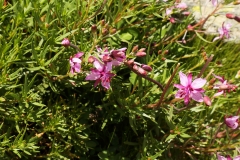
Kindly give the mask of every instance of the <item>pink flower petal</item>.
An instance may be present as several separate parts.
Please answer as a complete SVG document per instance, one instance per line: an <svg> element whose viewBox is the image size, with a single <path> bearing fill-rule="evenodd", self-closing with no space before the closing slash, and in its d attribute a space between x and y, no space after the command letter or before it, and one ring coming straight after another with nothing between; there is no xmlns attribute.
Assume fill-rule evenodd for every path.
<svg viewBox="0 0 240 160"><path fill-rule="evenodd" d="M108 62L105 67L105 72L110 72L112 69L112 62Z"/></svg>
<svg viewBox="0 0 240 160"><path fill-rule="evenodd" d="M181 85L184 85L182 86L187 87L188 85L188 78L184 73L180 72L179 73L180 81Z"/></svg>
<svg viewBox="0 0 240 160"><path fill-rule="evenodd" d="M179 89L184 89L185 87L180 84L174 84L174 88L175 87Z"/></svg>
<svg viewBox="0 0 240 160"><path fill-rule="evenodd" d="M81 59L77 58L72 58L72 62L77 63L81 63Z"/></svg>
<svg viewBox="0 0 240 160"><path fill-rule="evenodd" d="M104 64L102 64L98 59L94 59L96 60L93 62L93 64L98 71L103 71L104 69Z"/></svg>
<svg viewBox="0 0 240 160"><path fill-rule="evenodd" d="M191 95L191 98L196 101L199 102L203 102L203 95L199 92L195 92L193 91Z"/></svg>
<svg viewBox="0 0 240 160"><path fill-rule="evenodd" d="M83 52L79 52L73 56L75 57L73 58L78 58L82 57L84 53Z"/></svg>
<svg viewBox="0 0 240 160"><path fill-rule="evenodd" d="M223 89L222 91L215 93L213 97L214 98L223 94L224 93Z"/></svg>
<svg viewBox="0 0 240 160"><path fill-rule="evenodd" d="M234 156L233 160L240 160L240 155L239 155L235 157Z"/></svg>
<svg viewBox="0 0 240 160"><path fill-rule="evenodd" d="M101 73L94 71L90 71L92 72L88 75L87 76L85 79L86 80L95 80L99 79L101 75L99 74Z"/></svg>
<svg viewBox="0 0 240 160"><path fill-rule="evenodd" d="M191 87L194 89L198 89L203 87L207 81L206 80L201 78L199 78L195 79L191 84Z"/></svg>

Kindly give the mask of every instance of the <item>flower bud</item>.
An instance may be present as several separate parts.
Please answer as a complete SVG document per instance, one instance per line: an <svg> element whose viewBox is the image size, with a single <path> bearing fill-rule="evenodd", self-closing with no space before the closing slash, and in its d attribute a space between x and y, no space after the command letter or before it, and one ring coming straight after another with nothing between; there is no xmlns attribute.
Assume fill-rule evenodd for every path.
<svg viewBox="0 0 240 160"><path fill-rule="evenodd" d="M170 17L170 23L173 23L171 24L176 23L175 19L172 17Z"/></svg>
<svg viewBox="0 0 240 160"><path fill-rule="evenodd" d="M125 53L120 51L121 52L113 52L112 55L115 59L116 58L120 57L121 58L125 56Z"/></svg>
<svg viewBox="0 0 240 160"><path fill-rule="evenodd" d="M158 54L161 54L162 52L162 50L158 50Z"/></svg>
<svg viewBox="0 0 240 160"><path fill-rule="evenodd" d="M235 21L240 22L240 17L236 16L235 15L234 20L237 20Z"/></svg>
<svg viewBox="0 0 240 160"><path fill-rule="evenodd" d="M187 28L188 30L192 31L194 29L192 25L188 25Z"/></svg>
<svg viewBox="0 0 240 160"><path fill-rule="evenodd" d="M117 30L115 28L111 28L113 29L110 29L110 33L113 34L115 34Z"/></svg>
<svg viewBox="0 0 240 160"><path fill-rule="evenodd" d="M228 19L234 19L235 17L235 15L230 13L227 13L226 16Z"/></svg>
<svg viewBox="0 0 240 160"><path fill-rule="evenodd" d="M105 20L101 20L101 23L100 21L101 26L104 26L105 24Z"/></svg>
<svg viewBox="0 0 240 160"><path fill-rule="evenodd" d="M164 53L165 55L169 53L169 50L165 50Z"/></svg>
<svg viewBox="0 0 240 160"><path fill-rule="evenodd" d="M142 57L146 56L146 52L142 52L140 51L136 53L137 58L138 57Z"/></svg>
<svg viewBox="0 0 240 160"><path fill-rule="evenodd" d="M66 47L70 46L70 42L68 38L64 38L62 42L60 43L65 47Z"/></svg>
<svg viewBox="0 0 240 160"><path fill-rule="evenodd" d="M139 67L138 70L138 71L141 75L146 76L147 74L147 73L143 68Z"/></svg>
<svg viewBox="0 0 240 160"><path fill-rule="evenodd" d="M211 106L211 100L208 96L204 96L203 100L204 102L207 106Z"/></svg>
<svg viewBox="0 0 240 160"><path fill-rule="evenodd" d="M209 85L213 85L216 81L216 78L212 78L209 82Z"/></svg>
<svg viewBox="0 0 240 160"><path fill-rule="evenodd" d="M130 59L132 60L128 60L127 62L129 65L133 65L134 61L134 59Z"/></svg>
<svg viewBox="0 0 240 160"><path fill-rule="evenodd" d="M191 15L189 14L192 12L188 12L186 11L181 13L185 16Z"/></svg>
<svg viewBox="0 0 240 160"><path fill-rule="evenodd" d="M224 90L229 89L229 85L227 85L223 84L219 86L219 89Z"/></svg>
<svg viewBox="0 0 240 160"><path fill-rule="evenodd" d="M109 34L108 33L108 30L105 28L102 29L102 34L105 35Z"/></svg>
<svg viewBox="0 0 240 160"><path fill-rule="evenodd" d="M105 62L111 62L113 59L108 55L103 55L102 61Z"/></svg>
<svg viewBox="0 0 240 160"><path fill-rule="evenodd" d="M152 70L152 68L148 65L143 64L141 67L146 71L151 72Z"/></svg>
<svg viewBox="0 0 240 160"><path fill-rule="evenodd" d="M95 60L96 59L92 56L89 56L88 61L89 63L93 63Z"/></svg>
<svg viewBox="0 0 240 160"><path fill-rule="evenodd" d="M94 32L96 32L97 28L97 26L96 25L92 25L91 27L91 31Z"/></svg>
<svg viewBox="0 0 240 160"><path fill-rule="evenodd" d="M138 48L138 45L137 45L133 47L132 52L137 52Z"/></svg>
<svg viewBox="0 0 240 160"><path fill-rule="evenodd" d="M142 48L138 51L141 52L145 52L146 48Z"/></svg>
<svg viewBox="0 0 240 160"><path fill-rule="evenodd" d="M138 68L138 66L134 64L133 66L133 70L138 71L139 66Z"/></svg>

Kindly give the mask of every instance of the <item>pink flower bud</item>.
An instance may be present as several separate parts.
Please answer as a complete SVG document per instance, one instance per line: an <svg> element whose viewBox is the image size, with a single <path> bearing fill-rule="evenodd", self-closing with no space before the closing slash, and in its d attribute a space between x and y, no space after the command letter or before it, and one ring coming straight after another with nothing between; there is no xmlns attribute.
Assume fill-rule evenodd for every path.
<svg viewBox="0 0 240 160"><path fill-rule="evenodd" d="M228 116L230 117L225 117L225 120L224 121L227 126L232 129L236 129L238 126L238 120L239 116Z"/></svg>
<svg viewBox="0 0 240 160"><path fill-rule="evenodd" d="M144 64L141 66L145 71L151 72L152 70L153 69L149 66Z"/></svg>
<svg viewBox="0 0 240 160"><path fill-rule="evenodd" d="M90 63L93 63L95 60L96 59L92 56L91 55L88 59L89 64Z"/></svg>
<svg viewBox="0 0 240 160"><path fill-rule="evenodd" d="M228 13L227 12L226 17L230 19L234 19L235 17L235 15L230 13Z"/></svg>
<svg viewBox="0 0 240 160"><path fill-rule="evenodd" d="M140 51L136 53L137 58L138 57L142 57L146 56L146 52L142 52Z"/></svg>
<svg viewBox="0 0 240 160"><path fill-rule="evenodd" d="M125 53L120 51L121 52L116 52L112 53L113 57L118 58L116 57L120 57L120 58L125 56Z"/></svg>
<svg viewBox="0 0 240 160"><path fill-rule="evenodd" d="M170 21L171 23L175 23L176 22L174 18L172 17L171 16Z"/></svg>
<svg viewBox="0 0 240 160"><path fill-rule="evenodd" d="M105 55L103 55L102 60L104 62L111 62L113 59L107 54Z"/></svg>
<svg viewBox="0 0 240 160"><path fill-rule="evenodd" d="M204 102L207 106L211 106L211 100L208 96L204 96L203 100Z"/></svg>
<svg viewBox="0 0 240 160"><path fill-rule="evenodd" d="M134 64L133 66L133 70L138 71L139 66L138 68L138 66Z"/></svg>
<svg viewBox="0 0 240 160"><path fill-rule="evenodd" d="M68 38L64 38L61 43L64 47L66 47L70 46L70 42Z"/></svg>
<svg viewBox="0 0 240 160"><path fill-rule="evenodd" d="M189 30L193 30L194 29L192 25L188 25L187 28Z"/></svg>
<svg viewBox="0 0 240 160"><path fill-rule="evenodd" d="M223 84L219 86L219 89L224 90L229 89L229 86L224 84Z"/></svg>
<svg viewBox="0 0 240 160"><path fill-rule="evenodd" d="M137 45L133 47L132 52L137 52L138 48L138 45Z"/></svg>
<svg viewBox="0 0 240 160"><path fill-rule="evenodd" d="M133 65L134 61L134 59L130 59L132 60L128 60L127 62L129 65Z"/></svg>
<svg viewBox="0 0 240 160"><path fill-rule="evenodd" d="M138 70L138 71L141 75L146 76L147 74L147 73L143 68L139 67Z"/></svg>
<svg viewBox="0 0 240 160"><path fill-rule="evenodd" d="M190 15L191 12L189 12L185 11L187 12L182 12L182 14L186 16Z"/></svg>
<svg viewBox="0 0 240 160"><path fill-rule="evenodd" d="M138 51L141 52L145 52L146 48L142 48Z"/></svg>

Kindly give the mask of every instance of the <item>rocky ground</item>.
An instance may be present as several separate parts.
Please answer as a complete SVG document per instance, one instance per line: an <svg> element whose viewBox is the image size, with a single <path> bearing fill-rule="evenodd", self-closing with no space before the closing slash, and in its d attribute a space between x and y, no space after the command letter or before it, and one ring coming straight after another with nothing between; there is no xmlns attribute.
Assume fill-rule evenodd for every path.
<svg viewBox="0 0 240 160"><path fill-rule="evenodd" d="M217 11L215 15L210 17L206 23L205 22L204 28L206 29L206 33L211 34L216 34L217 37L218 33L218 28L220 28L221 27L223 22L231 24L231 29L230 37L229 41L233 41L237 43L240 43L240 23L232 19L230 19L226 18L226 13L232 13L238 16L240 16L240 5L233 5L233 3L232 3L225 5L221 5L221 8ZM202 18L204 18L208 16L215 8L210 0L182 0L182 2L185 2L188 6L190 10L193 14L196 20L198 21ZM218 0L219 3L223 2L223 0Z"/></svg>

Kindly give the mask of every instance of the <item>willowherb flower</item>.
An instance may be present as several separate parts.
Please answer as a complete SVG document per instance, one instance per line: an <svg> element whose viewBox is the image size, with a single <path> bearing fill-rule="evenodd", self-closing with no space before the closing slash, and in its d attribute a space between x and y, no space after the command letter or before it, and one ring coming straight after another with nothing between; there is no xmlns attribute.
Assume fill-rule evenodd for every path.
<svg viewBox="0 0 240 160"><path fill-rule="evenodd" d="M81 62L82 62L81 58L84 53L82 52L78 52L78 53L73 56L74 57L71 56L69 60L70 66L71 67L70 71L72 74L76 72L79 73L81 70Z"/></svg>
<svg viewBox="0 0 240 160"><path fill-rule="evenodd" d="M217 156L218 160L232 160L232 159L228 154L226 157L222 156L217 153Z"/></svg>
<svg viewBox="0 0 240 160"><path fill-rule="evenodd" d="M205 91L201 88L205 85L206 81L205 79L199 78L195 79L192 83L192 74L190 73L187 75L181 72L179 72L180 82L180 84L174 84L175 87L179 89L176 95L175 94L175 98L179 98L184 99L184 101L185 105L189 104L190 100L190 98L194 100L195 101L199 102L203 102L203 97L202 93Z"/></svg>
<svg viewBox="0 0 240 160"><path fill-rule="evenodd" d="M237 87L237 86L231 84L226 81L228 80L223 79L225 78L214 74L212 75L219 80L219 83L215 84L213 88L214 89L218 89L218 92L216 94L215 93L213 97L215 97L219 96L223 94L227 94L225 93L228 92L235 91Z"/></svg>
<svg viewBox="0 0 240 160"><path fill-rule="evenodd" d="M238 122L239 116L228 116L230 117L225 117L224 121L227 126L232 129L236 129L238 126Z"/></svg>
<svg viewBox="0 0 240 160"><path fill-rule="evenodd" d="M96 69L92 68L90 74L89 73L85 79L86 80L95 80L94 87L96 87L100 82L102 86L107 89L110 89L110 84L111 78L115 75L109 71L113 70L112 69L112 63L108 63L104 64L102 63L97 59L95 59L93 63L93 64L95 68Z"/></svg>
<svg viewBox="0 0 240 160"><path fill-rule="evenodd" d="M122 63L126 58L125 51L126 53L127 48L123 47L125 48L115 49L117 50L111 50L110 52L110 56L113 58L112 63L114 66L119 66L121 63L122 65Z"/></svg>
<svg viewBox="0 0 240 160"><path fill-rule="evenodd" d="M64 38L61 43L64 47L66 47L70 46L70 40L68 38Z"/></svg>
<svg viewBox="0 0 240 160"><path fill-rule="evenodd" d="M182 10L187 9L187 4L183 2L182 2L178 4L176 4L176 8L182 9L184 9Z"/></svg>
<svg viewBox="0 0 240 160"><path fill-rule="evenodd" d="M227 39L230 38L230 34L229 34L231 26L232 25L223 23L221 28L218 29L219 35L218 37L215 37L213 41L215 41L219 39L223 39L225 36Z"/></svg>
<svg viewBox="0 0 240 160"><path fill-rule="evenodd" d="M237 157L231 158L228 154L226 157L222 156L217 153L217 156L218 160L240 160L240 155L236 156Z"/></svg>
<svg viewBox="0 0 240 160"><path fill-rule="evenodd" d="M101 58L101 60L106 63L108 62L111 62L113 66L119 66L126 58L125 53L127 49L128 48L124 48L108 51L108 48L106 48L103 50L99 47L97 47L97 51L102 54L97 55Z"/></svg>

